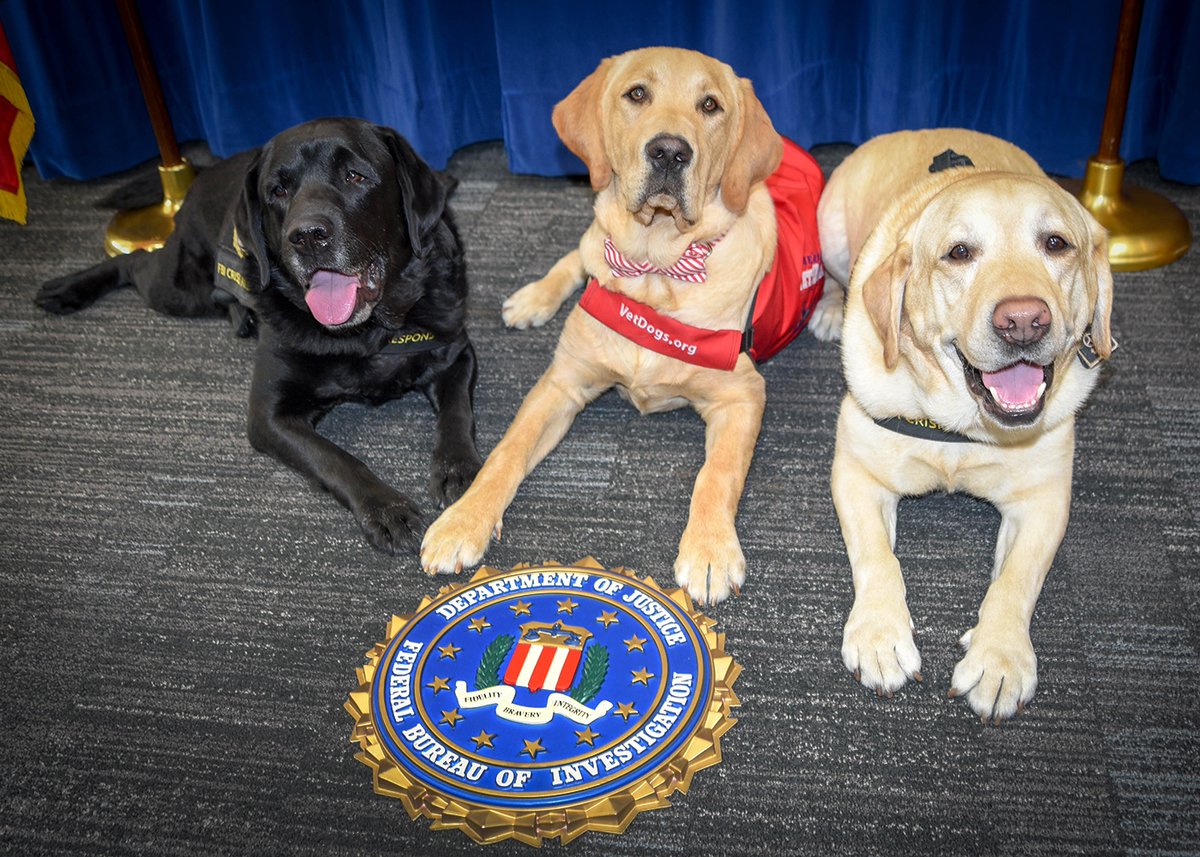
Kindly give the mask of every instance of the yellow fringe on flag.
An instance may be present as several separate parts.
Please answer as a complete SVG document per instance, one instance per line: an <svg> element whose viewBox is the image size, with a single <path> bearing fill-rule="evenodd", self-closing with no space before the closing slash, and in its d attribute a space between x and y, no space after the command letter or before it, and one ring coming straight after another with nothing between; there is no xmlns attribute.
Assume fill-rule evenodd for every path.
<svg viewBox="0 0 1200 857"><path fill-rule="evenodd" d="M17 110L6 144L13 154L17 170L17 189L15 193L0 191L0 216L17 221L22 224L26 223L27 203L21 170L23 159L33 135L35 124L27 97L15 71L6 65L0 63L0 97L11 103Z"/></svg>

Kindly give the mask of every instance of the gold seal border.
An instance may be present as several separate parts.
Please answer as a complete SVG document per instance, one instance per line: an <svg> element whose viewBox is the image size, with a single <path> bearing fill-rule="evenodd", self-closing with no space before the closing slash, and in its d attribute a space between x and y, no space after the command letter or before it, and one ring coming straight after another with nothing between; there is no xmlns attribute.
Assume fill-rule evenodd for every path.
<svg viewBox="0 0 1200 857"><path fill-rule="evenodd" d="M638 577L635 571L622 567L607 569L590 555L568 566L557 562L517 565L507 570L482 566L468 582L440 587L437 598L496 576L524 570L577 569L590 572L601 571L633 578L678 605L694 622L712 660L712 687L707 710L693 735L670 759L633 785L578 805L548 810L504 810L476 806L424 786L391 759L378 736L371 715L371 685L387 644L436 598L425 596L412 614L390 617L385 639L366 652L367 664L356 669L357 685L343 706L355 722L349 739L360 746L355 758L372 769L374 791L385 796L399 798L411 819L428 818L433 830L458 828L477 843L490 844L512 838L532 846L540 846L544 838L559 838L563 845L590 830L621 834L639 812L666 807L673 792L687 793L695 772L721 762L720 738L737 722L730 709L741 704L732 687L743 669L724 650L725 635L715 631L716 622L697 611L689 595L683 589L662 590L650 576Z"/></svg>

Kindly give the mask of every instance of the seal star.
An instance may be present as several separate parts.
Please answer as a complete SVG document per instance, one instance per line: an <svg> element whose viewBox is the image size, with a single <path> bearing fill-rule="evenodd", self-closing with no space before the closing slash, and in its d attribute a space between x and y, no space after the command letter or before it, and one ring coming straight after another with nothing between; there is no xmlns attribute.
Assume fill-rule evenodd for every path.
<svg viewBox="0 0 1200 857"><path fill-rule="evenodd" d="M638 714L632 702L628 703L619 703L616 708L614 713L623 717L626 722L629 718Z"/></svg>
<svg viewBox="0 0 1200 857"><path fill-rule="evenodd" d="M457 723L460 720L464 719L464 716L460 714L457 708L454 708L447 711L442 712L443 716L440 722L442 724L447 724L453 728Z"/></svg>
<svg viewBox="0 0 1200 857"><path fill-rule="evenodd" d="M632 672L632 683L639 683L648 686L648 680L656 676L643 667L643 668Z"/></svg>
<svg viewBox="0 0 1200 857"><path fill-rule="evenodd" d="M497 735L493 733L488 733L484 730L481 730L480 734L469 739L476 743L475 744L476 751L477 750L485 746L489 748L493 748L493 740Z"/></svg>
<svg viewBox="0 0 1200 857"><path fill-rule="evenodd" d="M644 652L644 645L648 640L641 638L635 634L622 642L627 646L627 652L633 651L635 649L640 652Z"/></svg>
<svg viewBox="0 0 1200 857"><path fill-rule="evenodd" d="M461 651L461 647L457 647L452 643L447 643L446 645L437 647L440 654L440 659L449 658L456 661L456 654Z"/></svg>
<svg viewBox="0 0 1200 857"><path fill-rule="evenodd" d="M524 740L525 747L520 753L529 755L532 759L536 759L537 754L540 752L544 752L547 750L541 744L540 738L539 738L532 741Z"/></svg>
<svg viewBox="0 0 1200 857"><path fill-rule="evenodd" d="M580 605L569 597L566 599L557 601L558 612L564 612L573 615L574 610Z"/></svg>
<svg viewBox="0 0 1200 857"><path fill-rule="evenodd" d="M531 611L532 603L521 600L515 604L509 606L509 609L513 611L514 618L521 615L531 615Z"/></svg>
<svg viewBox="0 0 1200 857"><path fill-rule="evenodd" d="M484 629L491 627L491 623L485 617L481 616L472 620L468 623L471 630L475 631L481 634Z"/></svg>
<svg viewBox="0 0 1200 857"><path fill-rule="evenodd" d="M446 678L435 676L432 682L429 683L425 686L432 689L435 695L442 690L448 690L449 688L448 680Z"/></svg>
<svg viewBox="0 0 1200 857"><path fill-rule="evenodd" d="M574 730L577 737L577 744L587 743L590 746L594 746L594 742L595 738L600 737L599 733L593 731L589 725L583 730Z"/></svg>
<svg viewBox="0 0 1200 857"><path fill-rule="evenodd" d="M603 623L606 631L611 624L619 622L617 611L613 610L614 611L602 611L596 621Z"/></svg>

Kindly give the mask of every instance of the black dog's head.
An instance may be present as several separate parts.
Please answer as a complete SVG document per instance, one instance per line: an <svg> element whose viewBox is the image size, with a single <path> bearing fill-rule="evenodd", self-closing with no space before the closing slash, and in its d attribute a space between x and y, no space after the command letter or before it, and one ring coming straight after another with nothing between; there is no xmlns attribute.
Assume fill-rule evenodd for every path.
<svg viewBox="0 0 1200 857"><path fill-rule="evenodd" d="M309 121L278 134L265 145L247 171L243 193L235 214L235 224L245 249L258 262L261 287L279 289L289 301L329 330L351 330L363 324L377 311L390 322L401 324L408 310L422 297L420 281L400 276L415 259L420 261L445 210L446 191L439 179L396 131L357 119L329 118Z"/></svg>

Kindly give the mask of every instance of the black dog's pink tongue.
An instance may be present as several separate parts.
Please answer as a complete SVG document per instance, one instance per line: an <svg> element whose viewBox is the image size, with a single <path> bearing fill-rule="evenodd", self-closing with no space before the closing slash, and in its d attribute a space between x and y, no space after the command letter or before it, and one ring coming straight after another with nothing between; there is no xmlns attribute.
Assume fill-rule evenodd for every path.
<svg viewBox="0 0 1200 857"><path fill-rule="evenodd" d="M314 317L323 325L334 326L345 323L353 314L356 308L358 291L360 283L358 279L335 271L319 270L314 275L305 299Z"/></svg>

